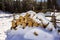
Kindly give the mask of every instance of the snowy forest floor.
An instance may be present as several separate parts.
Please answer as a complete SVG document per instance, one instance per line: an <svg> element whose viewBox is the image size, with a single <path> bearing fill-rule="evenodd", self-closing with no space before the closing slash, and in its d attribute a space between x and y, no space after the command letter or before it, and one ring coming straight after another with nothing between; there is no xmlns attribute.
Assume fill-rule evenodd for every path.
<svg viewBox="0 0 60 40"><path fill-rule="evenodd" d="M42 29L38 27L32 27L34 28L28 27L24 28L26 29L18 28L18 30L10 30L11 26L11 22L13 19L12 15L11 17L5 18L0 18L0 40L60 40L60 36L57 32L57 30L52 31L52 32ZM13 14L6 14L2 13L1 15L0 13L0 17L4 16L8 16ZM39 33L38 34L38 36L35 36L34 33L35 32ZM59 22L57 25L59 25L60 26Z"/></svg>

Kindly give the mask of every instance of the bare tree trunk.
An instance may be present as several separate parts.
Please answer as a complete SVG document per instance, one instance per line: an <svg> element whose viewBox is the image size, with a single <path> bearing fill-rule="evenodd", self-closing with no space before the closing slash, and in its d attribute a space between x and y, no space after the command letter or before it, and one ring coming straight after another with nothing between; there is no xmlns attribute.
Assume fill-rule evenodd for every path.
<svg viewBox="0 0 60 40"><path fill-rule="evenodd" d="M4 0L2 0L2 10L4 10L5 11Z"/></svg>
<svg viewBox="0 0 60 40"><path fill-rule="evenodd" d="M52 16L52 20L55 28L56 28L56 21L55 10L55 5L54 8L54 12Z"/></svg>

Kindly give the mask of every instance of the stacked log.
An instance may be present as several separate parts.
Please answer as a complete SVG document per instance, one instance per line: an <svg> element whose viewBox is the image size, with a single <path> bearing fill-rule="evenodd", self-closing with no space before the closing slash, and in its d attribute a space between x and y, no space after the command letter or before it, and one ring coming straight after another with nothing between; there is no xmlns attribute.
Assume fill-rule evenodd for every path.
<svg viewBox="0 0 60 40"><path fill-rule="evenodd" d="M15 28L19 25L22 25L23 27L22 26L23 30L26 26L31 27L36 26L34 27L42 26L40 24L36 22L31 18L30 19L30 14L26 13L26 15L24 17L22 16L19 17L19 19L16 19L12 21L12 25L11 29L17 29Z"/></svg>

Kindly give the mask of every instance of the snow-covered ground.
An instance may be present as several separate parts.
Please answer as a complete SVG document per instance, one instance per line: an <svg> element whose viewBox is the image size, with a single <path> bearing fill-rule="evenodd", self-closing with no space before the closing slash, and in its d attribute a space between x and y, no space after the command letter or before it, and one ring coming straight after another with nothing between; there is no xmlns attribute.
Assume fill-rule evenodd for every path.
<svg viewBox="0 0 60 40"><path fill-rule="evenodd" d="M1 11L2 15L1 13L2 16L1 16L0 17L4 18L1 18L0 19L0 40L60 40L60 36L58 34L56 30L52 31L48 31L37 27L28 27L28 25L25 29L19 28L16 30L10 30L11 24L11 22L13 18L13 16L12 16L8 18L9 17L6 18L4 17L3 16L8 16L13 15L11 14L5 14L2 12ZM34 34L35 31L38 35L36 37ZM16 15L16 19L20 16ZM24 13L20 14L24 16L25 14ZM35 13L34 12L34 14L35 14ZM59 19L59 16L58 17Z"/></svg>
<svg viewBox="0 0 60 40"><path fill-rule="evenodd" d="M0 11L0 40L5 40L6 36L7 37L5 33L9 28L10 30L11 24L11 22L13 18L11 15L13 14L7 14L4 12ZM11 17L10 18L10 16L11 16Z"/></svg>

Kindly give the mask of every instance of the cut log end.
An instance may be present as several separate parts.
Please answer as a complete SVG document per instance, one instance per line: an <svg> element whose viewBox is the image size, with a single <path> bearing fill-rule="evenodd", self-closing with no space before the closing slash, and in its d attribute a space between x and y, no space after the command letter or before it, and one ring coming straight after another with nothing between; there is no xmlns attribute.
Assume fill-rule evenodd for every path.
<svg viewBox="0 0 60 40"><path fill-rule="evenodd" d="M36 32L33 33L35 34L33 35L38 36L38 33Z"/></svg>

